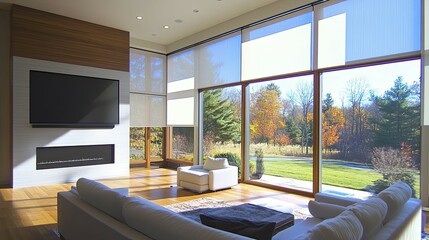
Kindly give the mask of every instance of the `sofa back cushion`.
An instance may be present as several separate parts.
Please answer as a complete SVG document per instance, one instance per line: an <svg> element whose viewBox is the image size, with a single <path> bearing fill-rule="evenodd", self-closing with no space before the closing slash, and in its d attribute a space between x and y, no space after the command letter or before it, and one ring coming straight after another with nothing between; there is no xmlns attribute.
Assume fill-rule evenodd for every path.
<svg viewBox="0 0 429 240"><path fill-rule="evenodd" d="M180 215L168 209L158 205L140 197L128 197L123 207L123 213L125 221L130 227L153 239L173 239L177 240L200 239L212 240L223 239L240 239L244 237L209 227Z"/></svg>
<svg viewBox="0 0 429 240"><path fill-rule="evenodd" d="M296 239L305 240L318 240L322 239L337 240L342 240L346 239L349 240L358 240L362 239L363 231L363 227L358 218L354 215L352 211L346 210L334 218L327 219L320 223L315 226L305 234L299 235Z"/></svg>
<svg viewBox="0 0 429 240"><path fill-rule="evenodd" d="M362 239L367 239L382 227L382 223L385 218L387 211L387 204L382 200L378 198L374 197L375 198L370 198L363 202L354 204L348 208L350 212L351 210L361 223L363 227L363 234Z"/></svg>
<svg viewBox="0 0 429 240"><path fill-rule="evenodd" d="M384 223L386 223L395 217L395 216L404 204L410 199L412 195L412 191L409 185L404 182L400 181L398 181L398 182L391 186L380 192L377 196L381 199L386 203L388 208L386 216L383 222Z"/></svg>
<svg viewBox="0 0 429 240"><path fill-rule="evenodd" d="M310 212L314 217L322 219L326 219L335 217L340 214L347 209L346 207L339 205L321 202L310 200L308 204L308 208Z"/></svg>
<svg viewBox="0 0 429 240"><path fill-rule="evenodd" d="M94 207L116 219L122 222L125 222L122 213L122 208L123 204L127 197L123 195L98 182L84 178L80 178L76 184L76 188L79 194L80 198Z"/></svg>
<svg viewBox="0 0 429 240"><path fill-rule="evenodd" d="M223 169L229 167L229 164L227 158L214 158L208 157L205 162L203 166L203 169L208 171L212 170Z"/></svg>

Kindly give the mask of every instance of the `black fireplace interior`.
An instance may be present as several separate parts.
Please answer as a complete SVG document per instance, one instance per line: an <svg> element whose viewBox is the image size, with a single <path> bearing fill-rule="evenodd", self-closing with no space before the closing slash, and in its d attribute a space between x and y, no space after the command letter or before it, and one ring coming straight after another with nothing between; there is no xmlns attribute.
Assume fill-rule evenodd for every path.
<svg viewBox="0 0 429 240"><path fill-rule="evenodd" d="M36 147L36 170L58 168L85 166L103 164L110 164L114 163L114 144L108 144L104 145L94 145L72 146L44 147Z"/></svg>

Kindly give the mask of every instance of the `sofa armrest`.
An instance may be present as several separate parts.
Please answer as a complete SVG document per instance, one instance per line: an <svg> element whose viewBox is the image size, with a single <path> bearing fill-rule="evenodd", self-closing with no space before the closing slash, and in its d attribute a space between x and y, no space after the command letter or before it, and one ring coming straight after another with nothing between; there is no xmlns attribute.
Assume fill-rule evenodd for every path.
<svg viewBox="0 0 429 240"><path fill-rule="evenodd" d="M317 193L315 196L315 201L339 205L342 206L348 206L356 203L363 202L364 200L356 198L352 198L339 196L331 194L323 193L324 192L320 193Z"/></svg>
<svg viewBox="0 0 429 240"><path fill-rule="evenodd" d="M238 167L234 166L230 166L228 167L223 169L211 170L209 172L209 189L213 191L220 190L218 189L228 188L230 187L238 184Z"/></svg>

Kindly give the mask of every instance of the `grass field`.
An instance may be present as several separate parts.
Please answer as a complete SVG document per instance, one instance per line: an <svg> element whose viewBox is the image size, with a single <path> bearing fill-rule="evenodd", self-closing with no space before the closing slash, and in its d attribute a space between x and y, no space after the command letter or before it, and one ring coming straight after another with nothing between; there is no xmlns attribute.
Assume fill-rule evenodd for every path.
<svg viewBox="0 0 429 240"><path fill-rule="evenodd" d="M324 165L322 169L322 182L323 184L347 188L359 190L365 190L366 186L372 185L375 180L382 178L382 175L376 172L364 169L358 169L345 166L330 164L332 165ZM264 161L265 170L265 174L275 176L307 181L312 181L312 163L300 161ZM416 196L419 196L420 192L420 178L417 172L415 176L416 180L414 187L416 191Z"/></svg>
<svg viewBox="0 0 429 240"><path fill-rule="evenodd" d="M347 188L359 190L365 190L366 187L372 185L375 180L382 178L382 175L374 171L364 169L354 168L342 165L332 164L324 164L322 168L322 182L323 184ZM312 181L312 162L303 161L283 160L279 161L273 160L268 161L264 161L265 170L265 174L275 176L300 180L307 181ZM275 157L296 156L303 156L303 149L298 146L288 146L282 147L263 144L251 144L249 149L252 156L256 149L262 149L265 158ZM213 146L215 147L209 152L212 154L228 152L236 153L239 157L240 155L241 148L240 144L221 144ZM416 170L415 178L416 182L414 188L416 191L416 196L419 196L420 192L420 175ZM347 163L346 161L329 159L330 160ZM310 147L310 153L312 150Z"/></svg>

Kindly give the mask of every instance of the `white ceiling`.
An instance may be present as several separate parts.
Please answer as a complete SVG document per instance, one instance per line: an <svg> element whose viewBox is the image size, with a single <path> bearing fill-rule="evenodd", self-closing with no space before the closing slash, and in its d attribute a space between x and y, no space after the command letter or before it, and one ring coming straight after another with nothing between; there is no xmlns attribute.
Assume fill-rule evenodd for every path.
<svg viewBox="0 0 429 240"><path fill-rule="evenodd" d="M274 2L277 0L0 0L0 4L7 6L3 3L11 3L78 19L127 31L129 31L131 37L161 44L167 45L186 37L248 12ZM143 20L137 20L136 16L142 16ZM163 25L168 25L169 29L164 29Z"/></svg>

